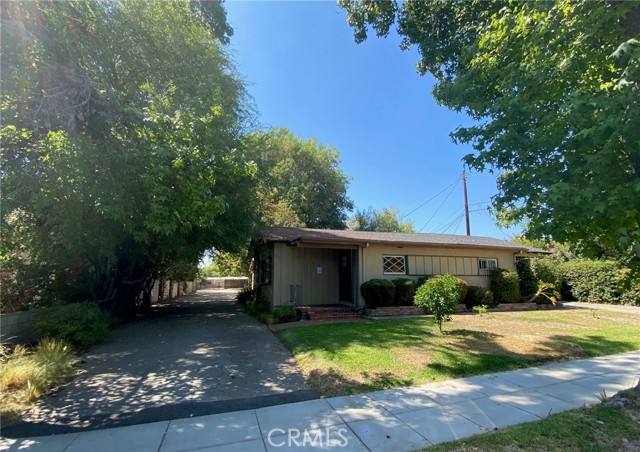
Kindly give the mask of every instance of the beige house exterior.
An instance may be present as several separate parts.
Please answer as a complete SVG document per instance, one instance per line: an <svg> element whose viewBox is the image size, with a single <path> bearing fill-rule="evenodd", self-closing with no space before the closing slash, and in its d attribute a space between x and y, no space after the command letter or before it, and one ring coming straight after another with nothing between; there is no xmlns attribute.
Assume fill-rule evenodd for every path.
<svg viewBox="0 0 640 452"><path fill-rule="evenodd" d="M337 305L360 307L364 306L359 289L362 283L375 278L392 279L406 277L416 280L423 276L451 273L475 286L490 287L489 273L494 267L515 271L515 259L547 252L543 250L534 249L512 242L485 237L432 234L381 233L376 232L295 228L263 228L262 239L254 244L254 260L252 276L252 287L260 289L260 293L267 298L272 306L291 304L302 306Z"/></svg>

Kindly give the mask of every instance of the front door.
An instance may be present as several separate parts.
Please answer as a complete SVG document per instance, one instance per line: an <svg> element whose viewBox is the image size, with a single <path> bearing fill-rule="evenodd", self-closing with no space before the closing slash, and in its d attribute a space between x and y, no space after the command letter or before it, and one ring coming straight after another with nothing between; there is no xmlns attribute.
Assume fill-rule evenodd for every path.
<svg viewBox="0 0 640 452"><path fill-rule="evenodd" d="M339 260L339 301L351 304L354 302L353 295L353 254L352 250L339 250L338 256Z"/></svg>

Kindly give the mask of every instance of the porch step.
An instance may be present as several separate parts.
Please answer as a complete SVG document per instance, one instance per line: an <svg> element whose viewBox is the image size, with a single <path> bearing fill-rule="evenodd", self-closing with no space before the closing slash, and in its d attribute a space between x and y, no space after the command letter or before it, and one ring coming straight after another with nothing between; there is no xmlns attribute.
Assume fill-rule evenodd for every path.
<svg viewBox="0 0 640 452"><path fill-rule="evenodd" d="M309 320L322 320L345 319L362 317L362 313L360 311L347 307L314 307L299 307L298 310L302 314L302 319Z"/></svg>

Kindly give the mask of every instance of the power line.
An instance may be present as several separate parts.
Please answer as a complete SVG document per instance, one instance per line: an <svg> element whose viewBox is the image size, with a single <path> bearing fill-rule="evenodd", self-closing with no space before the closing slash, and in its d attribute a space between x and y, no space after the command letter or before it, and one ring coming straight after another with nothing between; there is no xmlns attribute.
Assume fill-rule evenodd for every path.
<svg viewBox="0 0 640 452"><path fill-rule="evenodd" d="M458 221L458 225L456 228L456 232L458 228L462 218L464 218L464 212L458 212L464 208L460 207L442 223L433 230L434 233L444 233L450 228ZM469 213L473 213L482 211L486 211L486 209L481 208L479 209L474 209L469 211Z"/></svg>
<svg viewBox="0 0 640 452"><path fill-rule="evenodd" d="M460 221L465 216L464 212L458 215L449 222L434 230L434 232L439 233L445 233L445 231L452 227L455 223Z"/></svg>
<svg viewBox="0 0 640 452"><path fill-rule="evenodd" d="M446 187L441 191L437 194L420 205L408 213L402 216L401 220L410 215L428 203L436 198L441 194L451 187L451 186L456 185L459 183L459 179L456 179L453 183Z"/></svg>
<svg viewBox="0 0 640 452"><path fill-rule="evenodd" d="M456 226L456 227L453 232L454 236L456 234L458 229L460 226L462 222L462 218L459 219L461 220L459 220L457 225Z"/></svg>
<svg viewBox="0 0 640 452"><path fill-rule="evenodd" d="M457 220L460 213L464 213L464 208L465 207L461 206L455 210L444 220L436 227L435 226L434 231L438 231L439 230L444 226L449 224L449 223L452 219Z"/></svg>
<svg viewBox="0 0 640 452"><path fill-rule="evenodd" d="M451 195L461 180L459 178L453 185L453 186L451 190L447 195L443 201L438 207L434 213L419 231L420 233L424 229L435 216L441 208Z"/></svg>

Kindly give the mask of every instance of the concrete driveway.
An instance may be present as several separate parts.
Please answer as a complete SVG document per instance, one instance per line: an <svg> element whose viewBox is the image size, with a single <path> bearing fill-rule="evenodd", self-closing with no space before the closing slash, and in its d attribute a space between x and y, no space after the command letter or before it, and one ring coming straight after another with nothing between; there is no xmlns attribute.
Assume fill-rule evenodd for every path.
<svg viewBox="0 0 640 452"><path fill-rule="evenodd" d="M16 436L39 435L127 425L267 406L312 399L320 397L306 385L302 374L293 361L290 354L267 328L242 312L234 302L236 290L203 290L191 295L155 306L149 315L116 328L104 342L92 348L84 358L80 374L64 389L39 403L37 412L20 424L3 428L3 435L12 433Z"/></svg>

